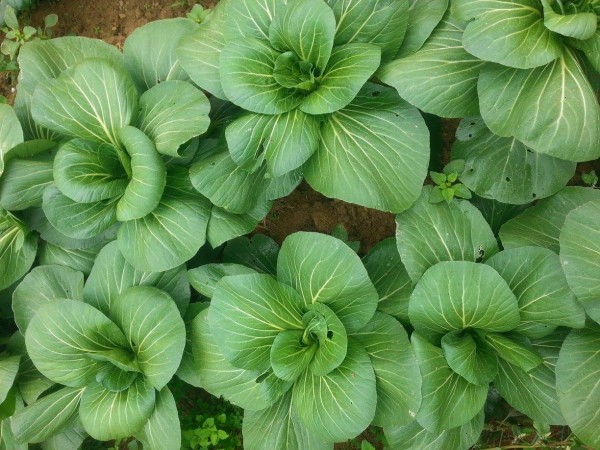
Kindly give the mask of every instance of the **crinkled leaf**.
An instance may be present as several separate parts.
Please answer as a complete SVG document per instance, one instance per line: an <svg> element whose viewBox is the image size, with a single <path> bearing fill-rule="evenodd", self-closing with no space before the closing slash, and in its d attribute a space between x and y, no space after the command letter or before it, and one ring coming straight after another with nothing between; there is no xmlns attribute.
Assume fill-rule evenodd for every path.
<svg viewBox="0 0 600 450"><path fill-rule="evenodd" d="M320 348L320 344L316 342L310 345L304 345L302 341L304 330L287 330L281 332L275 337L270 353L271 366L275 375L279 378L291 382L293 382L306 370L313 359L316 351Z"/></svg>
<svg viewBox="0 0 600 450"><path fill-rule="evenodd" d="M420 334L429 339L439 339L443 334L454 330L479 329L491 332L507 332L519 326L519 309L517 299L506 282L495 270L488 266L471 262L453 261L439 263L429 269L417 284L410 299L409 312L411 323Z"/></svg>
<svg viewBox="0 0 600 450"><path fill-rule="evenodd" d="M140 110L139 127L154 143L159 153L176 157L180 156L180 147L191 139L204 133L208 128L210 121L208 117L210 105L205 95L190 83L182 81L164 81L147 91L140 97Z"/></svg>
<svg viewBox="0 0 600 450"><path fill-rule="evenodd" d="M483 261L498 252L498 246L495 238L489 226L477 208L465 201L456 200L449 203L443 203L433 204L429 202L429 195L430 189L425 187L419 199L410 210L396 216L396 238L400 256L410 277L415 283L419 281L427 269L441 261Z"/></svg>
<svg viewBox="0 0 600 450"><path fill-rule="evenodd" d="M83 300L83 274L70 268L56 265L50 266L38 266L30 271L13 292L13 300L12 305L15 321L20 331L24 335L28 325L35 315L39 307L56 299L62 299Z"/></svg>
<svg viewBox="0 0 600 450"><path fill-rule="evenodd" d="M476 385L487 386L493 380L497 373L498 368L496 355L490 349L475 338L469 333L464 333L463 330L456 330L448 333L441 338L441 346L446 362L451 369L471 383Z"/></svg>
<svg viewBox="0 0 600 450"><path fill-rule="evenodd" d="M304 167L305 177L313 188L327 196L381 210L399 212L408 208L416 199L426 175L429 152L429 140L427 128L418 111L401 100L393 89L368 83L351 104L327 117L321 126L321 146Z"/></svg>
<svg viewBox="0 0 600 450"><path fill-rule="evenodd" d="M368 323L377 308L378 298L377 292L369 278L367 272L359 258L348 246L338 239L322 234L303 232L298 232L286 238L279 253L277 264L277 276L279 281L293 287L299 294L304 305L310 305L318 302L326 304L338 317L349 333L357 331Z"/></svg>

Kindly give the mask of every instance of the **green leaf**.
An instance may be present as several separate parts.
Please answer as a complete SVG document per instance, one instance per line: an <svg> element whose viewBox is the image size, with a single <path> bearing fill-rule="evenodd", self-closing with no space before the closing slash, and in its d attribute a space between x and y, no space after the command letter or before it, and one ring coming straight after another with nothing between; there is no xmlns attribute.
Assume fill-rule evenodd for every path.
<svg viewBox="0 0 600 450"><path fill-rule="evenodd" d="M28 325L35 315L39 307L56 299L62 299L83 300L83 274L67 267L53 265L51 266L40 266L33 269L24 278L14 291L12 306L14 314L14 319L20 331L24 336Z"/></svg>
<svg viewBox="0 0 600 450"><path fill-rule="evenodd" d="M427 128L418 111L401 100L393 89L368 83L351 104L327 117L321 126L321 146L304 167L306 179L313 188L327 196L381 210L398 212L407 209L417 198L427 171L429 140ZM361 136L361 141L356 140L356 136Z"/></svg>
<svg viewBox="0 0 600 450"><path fill-rule="evenodd" d="M107 350L128 348L128 343L124 335L115 324L100 312L91 306L79 301L67 300L56 300L40 307L29 323L25 337L28 353L35 365L41 373L53 381L72 387L83 387L92 382L104 363L86 356L101 353Z"/></svg>
<svg viewBox="0 0 600 450"><path fill-rule="evenodd" d="M420 50L383 66L376 74L381 80L397 89L401 97L424 111L445 117L462 117L477 114L479 110L477 91L477 81L483 62L466 52L462 46L462 37L463 29L460 23L446 17L437 26ZM426 7L429 15L429 1Z"/></svg>
<svg viewBox="0 0 600 450"><path fill-rule="evenodd" d="M210 121L208 117L210 105L205 95L190 83L182 81L164 81L145 92L140 98L140 110L139 127L154 143L159 153L176 157L181 156L179 151L181 146L191 139L204 133L208 128Z"/></svg>
<svg viewBox="0 0 600 450"><path fill-rule="evenodd" d="M447 176L443 173L439 173L432 171L429 172L429 173L432 180L435 184L443 186L448 180L447 181Z"/></svg>
<svg viewBox="0 0 600 450"><path fill-rule="evenodd" d="M501 359L498 360L499 368L498 375L494 381L494 385L506 401L512 406L538 422L549 424L562 425L566 424L563 414L559 406L554 369L562 345L568 331L556 332L544 338L532 341L533 349L543 357L543 364L527 372Z"/></svg>
<svg viewBox="0 0 600 450"><path fill-rule="evenodd" d="M589 39L593 36L597 29L597 17L595 13L591 12L583 12L572 14L559 14L554 11L548 0L541 0L544 16L544 25L550 30L563 36L570 37L581 40Z"/></svg>
<svg viewBox="0 0 600 450"><path fill-rule="evenodd" d="M75 450L81 447L84 441L88 436L78 417L76 417L74 421L62 432L53 436L45 441L43 444L43 450Z"/></svg>
<svg viewBox="0 0 600 450"><path fill-rule="evenodd" d="M377 311L372 320L359 332L351 335L363 345L371 360L375 373L377 385L377 404L375 417L372 421L374 425L386 428L390 426L406 425L413 421L421 401L421 375L419 371L417 361L410 345L407 334L403 327L392 317Z"/></svg>
<svg viewBox="0 0 600 450"><path fill-rule="evenodd" d="M48 242L42 241L38 251L38 260L41 265L59 265L69 267L82 273L87 276L92 270L95 259L103 244L87 249L68 249L57 246Z"/></svg>
<svg viewBox="0 0 600 450"><path fill-rule="evenodd" d="M135 352L137 363L149 382L155 389L160 390L170 381L179 366L185 344L185 326L180 314L172 298L167 294L153 287L143 286L135 286L126 289L116 298L110 309L110 316L124 333Z"/></svg>
<svg viewBox="0 0 600 450"><path fill-rule="evenodd" d="M154 410L141 431L136 434L136 438L141 442L146 450L180 450L181 446L181 440L180 423L176 404L172 393L166 386L158 392Z"/></svg>
<svg viewBox="0 0 600 450"><path fill-rule="evenodd" d="M124 168L119 160L118 151L115 147L105 144L99 144L82 139L73 139L60 147L54 160L54 179L59 190L73 201L81 203L90 203L122 196L128 184L127 175Z"/></svg>
<svg viewBox="0 0 600 450"><path fill-rule="evenodd" d="M559 237L567 216L574 209L592 200L600 200L600 191L583 187L569 186L552 196L537 203L503 225L500 230L500 238L505 249L531 245L547 248L559 254Z"/></svg>
<svg viewBox="0 0 600 450"><path fill-rule="evenodd" d="M382 48L382 59L386 61L391 59L396 55L405 36L409 20L409 0L326 0L333 10L336 17L337 26L334 46L357 42L374 44Z"/></svg>
<svg viewBox="0 0 600 450"><path fill-rule="evenodd" d="M279 333L274 340L270 352L270 356L271 366L275 375L280 378L286 381L293 382L307 369L320 345L321 341L312 343L307 345L302 342L304 331L300 330L287 330ZM343 356L346 356L344 351Z"/></svg>
<svg viewBox="0 0 600 450"><path fill-rule="evenodd" d="M527 373L544 362L539 355L533 350L518 342L516 340L504 335L495 333L489 333L485 335L485 342L499 357L512 364L520 368Z"/></svg>
<svg viewBox="0 0 600 450"><path fill-rule="evenodd" d="M257 272L253 269L240 264L229 263L213 264L207 264L188 271L187 273L191 286L202 295L209 298L213 297L216 286L221 279L228 276L243 275Z"/></svg>
<svg viewBox="0 0 600 450"><path fill-rule="evenodd" d="M416 419L421 426L429 432L436 433L458 427L471 421L483 408L487 396L488 386L480 386L472 384L456 373L447 365L441 349L429 343L416 332L411 335L411 342L418 361L422 377L422 401L421 406L417 414Z"/></svg>
<svg viewBox="0 0 600 450"><path fill-rule="evenodd" d="M12 107L6 104L0 104L0 175L2 175L4 168L4 159L7 152L17 145L23 142L24 138L22 129L18 119Z"/></svg>
<svg viewBox="0 0 600 450"><path fill-rule="evenodd" d="M278 257L277 268L277 277L279 281L293 287L299 294L304 307L320 302L328 306L336 315L349 333L357 331L368 323L377 308L378 297L377 292L370 280L367 272L358 256L343 242L330 236L315 233L297 232L285 239Z"/></svg>
<svg viewBox="0 0 600 450"><path fill-rule="evenodd" d="M37 370L29 357L25 355L21 355L21 359L17 385L20 396L21 396L26 404L31 404L37 400L41 395L55 384L54 382L45 377ZM24 343L24 336L22 336L23 341Z"/></svg>
<svg viewBox="0 0 600 450"><path fill-rule="evenodd" d="M4 208L11 211L22 210L32 207L41 206L44 189L54 181L53 176L53 166L52 162L53 154L42 154L40 155L25 159L16 158L9 161L6 165L5 170L0 181L0 204Z"/></svg>
<svg viewBox="0 0 600 450"><path fill-rule="evenodd" d="M556 383L561 409L569 426L581 441L590 446L595 447L600 446L600 428L598 424L597 416L600 399L600 387L598 380L600 373L600 355L598 351L600 343L600 329L596 324L582 330L572 330L562 346L556 366Z"/></svg>
<svg viewBox="0 0 600 450"><path fill-rule="evenodd" d="M230 43L223 48L220 59L220 73L222 85L227 98L235 104L247 110L262 114L280 114L291 110L300 104L304 96L300 91L283 87L276 80L273 74L276 59L280 55L267 42L253 38L247 39Z"/></svg>
<svg viewBox="0 0 600 450"><path fill-rule="evenodd" d="M274 17L280 13L285 5L285 3L278 0L249 0L242 3L234 1L228 1L223 8L227 20L223 25L225 37L228 42L234 42L243 40L249 38L263 39L268 41L270 25Z"/></svg>
<svg viewBox="0 0 600 450"><path fill-rule="evenodd" d="M584 41L575 40L569 41L572 45L582 51L585 55L587 59L594 69L598 72L600 72L600 30L598 30L592 37Z"/></svg>
<svg viewBox="0 0 600 450"><path fill-rule="evenodd" d="M7 4L4 10L4 18L3 16L4 21L8 27L14 30L18 30L19 29L19 25L18 20L16 16L16 12L12 5L8 4Z"/></svg>
<svg viewBox="0 0 600 450"><path fill-rule="evenodd" d="M117 222L116 213L117 205L113 199L90 203L77 203L61 193L55 185L50 185L45 189L43 197L43 210L49 222L61 233L69 237L77 239L87 239L92 238L107 230Z"/></svg>
<svg viewBox="0 0 600 450"><path fill-rule="evenodd" d="M549 63L561 55L562 47L560 38L545 27L541 6L537 0L523 0L507 4L501 1L495 1L466 26L463 43L466 50L481 59L498 63L505 66L523 69L538 67Z"/></svg>
<svg viewBox="0 0 600 450"><path fill-rule="evenodd" d="M249 371L233 366L223 355L211 331L212 320L208 320L209 310L204 310L197 315L192 324L191 336L196 372L201 382L201 387L216 397L221 396L234 404L247 410L262 410L273 404L291 387L291 383L279 379L269 372Z"/></svg>
<svg viewBox="0 0 600 450"><path fill-rule="evenodd" d="M131 123L137 112L138 105L135 85L126 71L112 62L102 59L85 59L60 74L57 79L52 79L41 82L32 101L32 115L38 124L67 136L84 138L95 142L117 144L117 133L123 127Z"/></svg>
<svg viewBox="0 0 600 450"><path fill-rule="evenodd" d="M65 429L76 416L82 395L85 390L68 387L63 387L63 388L42 398L25 408L20 410L12 417L11 426L17 440L23 442L35 443L42 442Z"/></svg>
<svg viewBox="0 0 600 450"><path fill-rule="evenodd" d="M547 249L536 247L522 247L503 251L490 258L486 263L495 269L506 281L519 302L520 318L521 325L516 330L528 336L527 330L522 328L534 324L545 324L555 326L564 326L574 328L583 328L585 321L585 312L570 288L558 255Z"/></svg>
<svg viewBox="0 0 600 450"><path fill-rule="evenodd" d="M246 213L253 209L257 202L262 196L267 187L268 180L265 179L265 172L264 168L258 171L251 173L238 166L227 152L221 152L197 162L191 167L189 176L195 189L210 200L214 204L232 213L241 214Z"/></svg>
<svg viewBox="0 0 600 450"><path fill-rule="evenodd" d="M496 65L487 65L482 69L478 85L481 113L490 130L501 136L513 136L536 151L569 161L585 161L598 158L600 154L600 108L595 93L587 79L583 68L572 51L566 49L561 57L544 66L529 70L512 69Z"/></svg>
<svg viewBox="0 0 600 450"><path fill-rule="evenodd" d="M448 204L431 204L428 198L430 190L426 186L419 199L410 210L396 216L396 237L399 254L411 279L415 283L419 281L427 269L442 261L483 261L498 252L498 246L495 238L489 226L477 208L465 201L454 201Z"/></svg>
<svg viewBox="0 0 600 450"><path fill-rule="evenodd" d="M153 413L155 404L155 389L140 375L128 389L118 392L112 392L103 388L99 383L93 383L86 387L81 398L80 411L80 417L85 430L95 439L103 441L128 437L139 432Z"/></svg>
<svg viewBox="0 0 600 450"><path fill-rule="evenodd" d="M13 356L2 357L0 360L0 404L2 404L6 399L11 389L19 371L19 365L21 357L17 355Z"/></svg>
<svg viewBox="0 0 600 450"><path fill-rule="evenodd" d="M352 102L364 85L379 67L381 56L381 52L378 46L365 43L353 43L334 47L327 65L319 82L319 86L302 100L298 108L308 114L316 115L333 113L345 107Z"/></svg>
<svg viewBox="0 0 600 450"><path fill-rule="evenodd" d="M545 154L531 151L526 145L514 138L501 137L484 128L477 130L470 124L482 122L480 118L467 118L460 124L469 130L468 138L456 140L452 148L452 158L465 159L465 168L459 180L470 189L482 197L494 199L504 203L515 204L525 204L554 194L564 187L574 174L576 163L569 161L564 161ZM549 178L548 173L553 173Z"/></svg>
<svg viewBox="0 0 600 450"><path fill-rule="evenodd" d="M185 81L189 79L187 75L179 64L175 50L180 39L194 32L199 27L192 21L181 18L164 19L148 23L135 29L126 39L123 48L123 52L125 67L131 75L136 84L144 91L151 88L160 83L172 80L181 80Z"/></svg>
<svg viewBox="0 0 600 450"><path fill-rule="evenodd" d="M302 330L303 302L298 293L288 286L277 281L273 277L263 274L250 274L223 278L215 290L209 310L212 333L220 349L227 360L235 366L249 370L267 371L270 366L270 351L277 334L285 330Z"/></svg>
<svg viewBox="0 0 600 450"><path fill-rule="evenodd" d="M119 129L118 136L131 157L131 172L132 176L123 195L117 203L116 212L118 221L129 221L143 218L155 209L158 205L165 188L166 180L166 166L151 140L140 130L130 126Z"/></svg>
<svg viewBox="0 0 600 450"><path fill-rule="evenodd" d="M423 45L443 18L448 8L449 0L437 0L426 2L419 0L409 0L409 21L403 41L396 58L405 57L419 50Z"/></svg>
<svg viewBox="0 0 600 450"><path fill-rule="evenodd" d="M0 208L0 290L7 288L25 275L33 263L37 252L37 235L34 233L30 233L25 225L9 213Z"/></svg>
<svg viewBox="0 0 600 450"><path fill-rule="evenodd" d="M240 236L251 232L257 227L260 221L264 219L271 208L271 201L259 202L255 208L245 214L238 214L230 213L221 208L213 205L207 231L207 241L213 248L217 248L226 242Z"/></svg>
<svg viewBox="0 0 600 450"><path fill-rule="evenodd" d="M223 253L224 262L240 264L256 270L256 271L273 275L277 275L277 260L280 249L277 243L271 238L265 235L257 234L249 238L243 236L228 242Z"/></svg>
<svg viewBox="0 0 600 450"><path fill-rule="evenodd" d="M507 284L497 272L488 266L471 262L452 261L439 263L429 269L418 282L410 299L409 312L411 323L420 334L429 339L439 339L444 334L450 331L474 328L491 332L501 332L510 331L519 325L519 312L517 300Z"/></svg>
<svg viewBox="0 0 600 450"><path fill-rule="evenodd" d="M210 203L195 192L189 180L187 170L181 167L171 167L167 176L167 182L163 196L157 207L149 214L142 219L125 222L119 230L118 239L119 248L127 261L137 269L149 272L159 272L172 269L184 263L193 257L205 242L206 229L210 213Z"/></svg>
<svg viewBox="0 0 600 450"><path fill-rule="evenodd" d="M562 229L560 233L560 257L565 275L571 289L590 317L600 324L600 253L599 230L597 225L600 217L600 200L594 200L575 209L567 215Z"/></svg>
<svg viewBox="0 0 600 450"><path fill-rule="evenodd" d="M376 390L376 378L367 353L360 344L350 339L348 343L348 352L346 358L340 366L325 376L317 376L306 370L294 385L292 393L292 402L295 412L310 434L314 433L323 442L335 442L344 441L360 434L371 422L375 415L377 395Z"/></svg>
<svg viewBox="0 0 600 450"><path fill-rule="evenodd" d="M441 345L444 356L449 367L455 372L460 375L472 384L487 386L493 380L497 373L498 367L496 355L486 346L479 341L475 339L473 335L463 330L456 330L448 333L441 338Z"/></svg>
<svg viewBox="0 0 600 450"><path fill-rule="evenodd" d="M297 0L293 2L284 3L278 9L269 27L269 42L274 49L281 52L292 51L299 57L301 61L310 63L316 69L323 71L331 55L336 31L336 20L332 10L324 1L304 0Z"/></svg>
<svg viewBox="0 0 600 450"><path fill-rule="evenodd" d="M389 238L380 242L371 249L368 254L363 257L362 261L379 295L379 301L377 309L393 316L404 324L409 324L408 311L408 303L413 289L411 280L400 258L396 244L395 238Z"/></svg>

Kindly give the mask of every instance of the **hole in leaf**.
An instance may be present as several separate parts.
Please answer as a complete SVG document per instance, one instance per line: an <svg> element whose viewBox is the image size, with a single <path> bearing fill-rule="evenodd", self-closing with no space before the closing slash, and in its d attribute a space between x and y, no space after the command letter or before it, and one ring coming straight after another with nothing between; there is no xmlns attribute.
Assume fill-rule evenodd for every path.
<svg viewBox="0 0 600 450"><path fill-rule="evenodd" d="M469 134L468 137L471 138L474 136L471 134Z"/></svg>
<svg viewBox="0 0 600 450"><path fill-rule="evenodd" d="M333 331L329 330L327 333L327 337L330 341L333 337Z"/></svg>
<svg viewBox="0 0 600 450"><path fill-rule="evenodd" d="M471 122L470 125L473 126L475 125L475 122Z"/></svg>
<svg viewBox="0 0 600 450"><path fill-rule="evenodd" d="M505 178L506 182L510 182L510 177L507 177Z"/></svg>
<svg viewBox="0 0 600 450"><path fill-rule="evenodd" d="M479 247L478 250L478 255L475 261L477 263L481 263L485 254L485 249L484 249L481 247Z"/></svg>
<svg viewBox="0 0 600 450"><path fill-rule="evenodd" d="M468 172L473 172L474 170L474 168L472 168L468 170L470 171Z"/></svg>
<svg viewBox="0 0 600 450"><path fill-rule="evenodd" d="M260 384L261 383L269 376L268 372L263 373L263 374L256 378L256 383Z"/></svg>
<svg viewBox="0 0 600 450"><path fill-rule="evenodd" d="M370 94L374 97L378 97L379 96L381 92L379 91L374 91Z"/></svg>
<svg viewBox="0 0 600 450"><path fill-rule="evenodd" d="M532 193L532 197L535 198L537 197L536 193Z"/></svg>

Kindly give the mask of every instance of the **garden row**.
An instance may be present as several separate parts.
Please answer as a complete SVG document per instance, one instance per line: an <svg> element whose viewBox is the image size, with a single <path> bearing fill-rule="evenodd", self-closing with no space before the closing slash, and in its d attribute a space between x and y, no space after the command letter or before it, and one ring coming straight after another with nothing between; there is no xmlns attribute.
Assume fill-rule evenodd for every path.
<svg viewBox="0 0 600 450"><path fill-rule="evenodd" d="M99 40L71 36L26 42L19 50L20 73L15 106L0 106L0 449L19 450L37 442L45 449L78 449L86 436L105 441L133 436L148 450L180 449L181 439L177 406L168 384L176 377L243 408L244 449L325 449L361 434L370 424L382 427L390 449L469 449L482 433L486 400L491 388L542 428L567 424L584 444L600 448L600 190L567 186L579 162L600 158L600 108L597 95L600 65L600 0L491 0L224 0L195 17L161 20L140 27L127 38L122 51ZM323 195L396 214L396 237L384 240L361 258L343 240L317 233L297 232L278 244L263 235L245 238L268 213L274 201L291 193L304 180ZM442 173L430 172L434 186L424 186L430 162L430 134L421 112L462 119L449 163Z"/></svg>

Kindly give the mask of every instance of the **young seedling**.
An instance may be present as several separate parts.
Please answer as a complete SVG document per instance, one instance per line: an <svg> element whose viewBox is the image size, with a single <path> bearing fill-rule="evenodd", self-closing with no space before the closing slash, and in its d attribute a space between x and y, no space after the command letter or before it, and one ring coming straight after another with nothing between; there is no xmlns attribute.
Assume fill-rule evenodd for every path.
<svg viewBox="0 0 600 450"><path fill-rule="evenodd" d="M58 23L58 16L54 14L47 15L44 20L44 28L38 27L37 29L31 26L27 25L21 29L14 9L10 5L5 8L4 16L6 24L2 29L6 36L0 46L0 50L2 54L8 56L11 62L15 61L21 46L26 42L36 39L48 39L52 37L52 28ZM9 71L14 69L5 69Z"/></svg>
<svg viewBox="0 0 600 450"><path fill-rule="evenodd" d="M431 171L430 176L432 180L436 185L431 192L429 199L429 203L439 203L445 200L448 204L455 197L466 199L471 199L471 193L468 188L461 183L457 182L459 177L464 170L465 162L464 160L454 160L445 166L442 173Z"/></svg>
<svg viewBox="0 0 600 450"><path fill-rule="evenodd" d="M595 170L591 170L590 172L586 172L582 173L581 178L582 182L587 185L593 188L596 188L598 183L599 179L595 172Z"/></svg>
<svg viewBox="0 0 600 450"><path fill-rule="evenodd" d="M187 18L193 20L199 24L204 22L208 20L212 14L213 11L210 9L205 9L199 4L195 4L189 13L187 13Z"/></svg>

